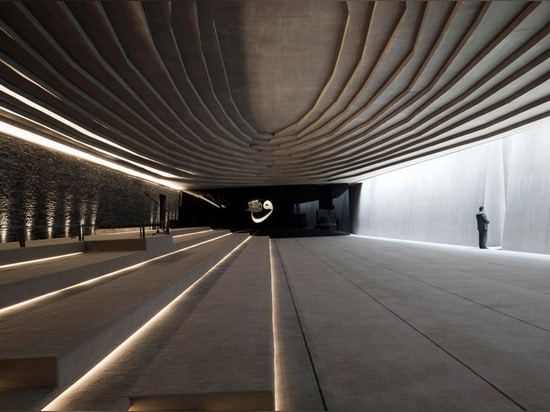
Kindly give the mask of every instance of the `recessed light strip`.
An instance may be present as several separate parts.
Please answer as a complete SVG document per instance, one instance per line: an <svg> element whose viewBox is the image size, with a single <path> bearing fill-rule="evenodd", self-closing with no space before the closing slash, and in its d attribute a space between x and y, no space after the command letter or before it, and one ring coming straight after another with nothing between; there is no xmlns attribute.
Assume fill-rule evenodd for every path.
<svg viewBox="0 0 550 412"><path fill-rule="evenodd" d="M0 269L10 268L20 266L28 265L32 264L41 263L54 260L61 259L77 255L84 253L85 252L77 252L73 253L43 258L31 260L8 264L2 265L0 265Z"/></svg>
<svg viewBox="0 0 550 412"><path fill-rule="evenodd" d="M101 142L117 149L147 160L154 161L145 157L94 133L57 114L50 110L0 84L0 91L41 112L85 135L97 141ZM164 177L171 178L178 178L178 176L153 168L149 166L140 164L124 158L113 153L108 152L99 148L94 147L90 145L85 145L96 151L115 157ZM25 117L6 108L1 108L20 117L25 118ZM54 132L59 133L72 140L76 139L56 131ZM15 69L10 66L14 71Z"/></svg>
<svg viewBox="0 0 550 412"><path fill-rule="evenodd" d="M280 335L278 315L279 311L279 301L277 292L277 283L278 275L276 265L276 261L273 248L273 240L270 238L269 243L270 269L271 281L272 305L272 325L273 347L273 361L274 383L274 408L277 412L282 405L281 383L280 380L282 379L280 345Z"/></svg>
<svg viewBox="0 0 550 412"><path fill-rule="evenodd" d="M200 231L188 233L178 235L174 235L173 238L177 238L186 236L190 236L192 235L205 233L213 231L211 230L213 229L210 229L206 230Z"/></svg>

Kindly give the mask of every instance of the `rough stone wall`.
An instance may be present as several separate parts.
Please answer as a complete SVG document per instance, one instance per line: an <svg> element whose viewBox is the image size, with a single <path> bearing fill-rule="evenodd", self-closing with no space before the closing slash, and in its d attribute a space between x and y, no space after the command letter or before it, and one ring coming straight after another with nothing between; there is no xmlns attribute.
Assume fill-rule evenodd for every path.
<svg viewBox="0 0 550 412"><path fill-rule="evenodd" d="M26 224L28 238L61 237L69 235L66 226L83 224L89 227L113 226L156 221L158 212L157 205L145 195L147 194L158 202L159 194L165 194L167 198L168 219L176 219L179 205L179 192L134 178L121 173L86 162L10 137L0 135L0 242L14 241L18 225ZM45 226L57 226L48 232Z"/></svg>
<svg viewBox="0 0 550 412"><path fill-rule="evenodd" d="M514 135L372 178L354 187L351 196L352 233L364 235L470 246L477 246L477 235L475 215L480 205L484 205L490 221L488 240L488 246L501 246L505 249L538 253L550 253L550 139L546 136L550 123L546 122Z"/></svg>

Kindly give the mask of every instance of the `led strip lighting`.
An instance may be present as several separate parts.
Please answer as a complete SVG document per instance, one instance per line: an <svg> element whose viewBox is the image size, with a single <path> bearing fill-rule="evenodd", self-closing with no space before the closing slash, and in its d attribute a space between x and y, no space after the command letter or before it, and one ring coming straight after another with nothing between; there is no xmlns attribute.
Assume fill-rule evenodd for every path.
<svg viewBox="0 0 550 412"><path fill-rule="evenodd" d="M78 255L83 253L85 252L76 252L74 253L73 253L61 255L50 257L37 259L26 261L8 264L2 265L0 265L0 270L2 269L15 267L20 266L29 265L39 263L43 263L49 261L56 260Z"/></svg>

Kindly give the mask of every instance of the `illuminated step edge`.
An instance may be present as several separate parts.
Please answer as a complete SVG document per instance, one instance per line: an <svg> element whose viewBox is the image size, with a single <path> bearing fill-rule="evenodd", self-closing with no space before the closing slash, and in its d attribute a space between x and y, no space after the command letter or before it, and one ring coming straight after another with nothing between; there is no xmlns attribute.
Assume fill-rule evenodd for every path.
<svg viewBox="0 0 550 412"><path fill-rule="evenodd" d="M145 261L145 253L133 253L111 258L106 261L101 254L93 256L85 256L81 265L65 270L58 270L51 272L46 271L47 267L43 267L41 272L36 276L18 280L10 283L4 284L0 286L0 317L2 314L2 309L8 308L13 305L19 304L82 282L87 281L114 271L122 270L127 267ZM30 268L21 268L28 272ZM92 258L97 258L97 261L93 261Z"/></svg>
<svg viewBox="0 0 550 412"><path fill-rule="evenodd" d="M241 411L256 411L273 410L274 400L274 395L272 391L259 391L255 392L237 392L215 393L206 393L175 395L162 395L131 398L131 404L130 411L194 410Z"/></svg>
<svg viewBox="0 0 550 412"><path fill-rule="evenodd" d="M169 342L163 346L148 366L140 372L140 380L131 387L132 410L157 410L175 406L177 410L190 408L201 410L274 410L273 343L271 291L271 270L268 237L253 237L243 250L213 277L219 276L200 300L196 307L172 334ZM184 304L174 307L170 322L176 323L187 312ZM75 408L81 405L70 405Z"/></svg>
<svg viewBox="0 0 550 412"><path fill-rule="evenodd" d="M15 249L0 250L0 270L3 266L46 258L73 253L84 252L85 250L85 246L84 242L73 241L69 243L55 244L32 247L25 247L23 248L19 247Z"/></svg>
<svg viewBox="0 0 550 412"><path fill-rule="evenodd" d="M71 402L79 398L79 394L87 391L96 378L101 376L119 362L121 358L131 351L134 345L139 345L142 339L146 338L151 330L164 322L178 304L184 300L199 285L215 270L225 264L229 257L237 252L242 245L249 241L250 237L243 235L234 235L229 238L230 242L226 242L224 247L208 259L208 262L204 261L193 271L195 276L186 275L187 284L185 288L181 288L181 293L174 298L152 317L143 324L130 336L122 342L69 387L62 392L58 391L56 399L51 398L51 402L47 405L41 410L72 410Z"/></svg>
<svg viewBox="0 0 550 412"><path fill-rule="evenodd" d="M78 347L65 349L64 353L51 356L33 356L33 347L26 347L25 341L21 343L21 353L28 352L28 356L14 356L10 358L0 359L0 385L5 391L16 387L23 403L26 393L25 388L30 390L37 387L50 388L50 393L45 397L51 400L76 379L81 376L102 358L163 308L172 300L199 278L212 266L221 259L241 241L244 236L230 236L226 234L221 236L227 239L220 245L214 244L209 241L200 242L211 246L204 246L212 250L199 264L187 269L186 273L176 282L165 286L146 301L142 302L133 310L127 313L123 313L102 329L95 331L87 341L81 343ZM0 410L10 409L19 404L15 396L8 397L12 404L2 404L0 398ZM44 398L42 398L42 405L28 405L32 409L43 406ZM52 336L44 336L44 342L52 341ZM44 354L44 349L39 352Z"/></svg>

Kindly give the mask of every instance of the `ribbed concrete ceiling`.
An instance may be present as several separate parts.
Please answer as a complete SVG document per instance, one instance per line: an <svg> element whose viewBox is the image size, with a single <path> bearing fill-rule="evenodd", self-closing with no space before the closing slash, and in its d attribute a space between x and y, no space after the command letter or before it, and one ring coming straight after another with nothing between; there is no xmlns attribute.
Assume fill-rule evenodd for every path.
<svg viewBox="0 0 550 412"><path fill-rule="evenodd" d="M176 176L170 179L188 188L355 182L369 173L503 134L512 129L550 115L550 2L491 1L267 1L65 2L39 1L35 2L0 2L2 78L0 117L7 122L44 134L52 139L154 175L135 163ZM52 111L48 113L32 105L31 101ZM68 126L53 114L72 121Z"/></svg>

